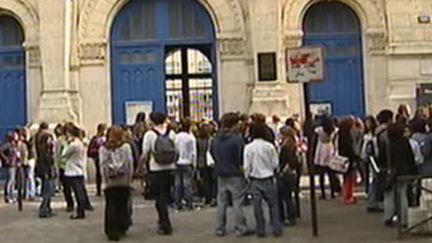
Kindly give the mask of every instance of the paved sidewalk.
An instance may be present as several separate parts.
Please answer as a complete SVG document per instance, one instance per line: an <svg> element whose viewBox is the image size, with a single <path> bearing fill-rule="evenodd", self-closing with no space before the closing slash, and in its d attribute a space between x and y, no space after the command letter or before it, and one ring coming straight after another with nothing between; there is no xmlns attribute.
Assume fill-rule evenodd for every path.
<svg viewBox="0 0 432 243"><path fill-rule="evenodd" d="M311 238L309 210L309 203L305 197L302 202L304 218L300 220L298 227L286 228L283 237L278 239L271 237L264 239L258 239L254 236L243 238L237 238L231 235L224 238L218 238L213 235L215 209L210 208L192 212L172 213L175 230L175 234L169 238L156 236L155 231L155 223L156 215L151 202L144 201L140 196L136 196L134 202L134 225L128 235L122 242L175 243L179 242L190 243L230 243L278 242L303 243L309 242L326 243L371 243L398 242L395 230L385 228L382 223L381 215L371 215L365 213L364 202L360 201L359 205L353 206L344 206L336 200L330 201L319 201L320 229L321 236L317 238ZM26 202L24 212L18 212L15 205L6 205L0 202L0 243L90 243L107 242L103 232L103 198L91 198L96 209L95 212L89 213L87 219L82 221L72 221L68 219L69 214L64 212L64 204L58 196L53 204L59 216L49 219L37 219L37 212L38 202ZM409 237L404 242L416 242L421 243L432 242L431 238ZM252 210L247 208L248 218L253 228L253 217Z"/></svg>

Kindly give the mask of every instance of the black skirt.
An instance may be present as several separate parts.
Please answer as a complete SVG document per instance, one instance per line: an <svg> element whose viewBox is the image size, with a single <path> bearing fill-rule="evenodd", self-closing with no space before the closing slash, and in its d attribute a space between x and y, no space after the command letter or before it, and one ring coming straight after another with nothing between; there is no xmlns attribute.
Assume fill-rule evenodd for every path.
<svg viewBox="0 0 432 243"><path fill-rule="evenodd" d="M105 212L105 234L109 237L118 237L123 236L132 224L132 209L131 188L126 186L120 186L116 187L112 187L105 189L105 197L106 201Z"/></svg>

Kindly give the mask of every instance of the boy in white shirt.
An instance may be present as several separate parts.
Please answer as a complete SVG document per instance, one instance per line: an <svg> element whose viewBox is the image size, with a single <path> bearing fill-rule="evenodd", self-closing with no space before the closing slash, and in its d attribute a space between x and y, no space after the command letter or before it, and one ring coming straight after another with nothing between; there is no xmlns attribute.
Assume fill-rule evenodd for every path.
<svg viewBox="0 0 432 243"><path fill-rule="evenodd" d="M279 215L278 198L276 187L275 172L279 165L279 161L277 152L275 146L271 143L264 140L266 133L265 125L256 123L251 125L250 130L253 141L245 147L244 156L244 168L246 177L250 180L250 189L253 195L253 203L255 215L257 223L256 232L258 237L265 237L265 219L263 213L262 201L265 200L269 207L270 219L274 237L280 237L282 234L282 228Z"/></svg>
<svg viewBox="0 0 432 243"><path fill-rule="evenodd" d="M193 209L193 199L192 180L193 172L196 162L197 153L196 148L197 148L195 136L191 132L191 121L188 119L182 119L180 126L180 132L176 135L175 142L176 147L179 153L179 158L176 163L177 169L175 177L175 202L178 210L183 209L182 200L186 200L186 207L191 210Z"/></svg>

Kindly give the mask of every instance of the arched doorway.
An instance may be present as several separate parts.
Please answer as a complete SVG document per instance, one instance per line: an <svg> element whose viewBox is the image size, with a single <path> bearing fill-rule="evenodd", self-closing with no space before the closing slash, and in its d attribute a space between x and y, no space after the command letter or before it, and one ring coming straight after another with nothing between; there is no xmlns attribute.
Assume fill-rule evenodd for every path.
<svg viewBox="0 0 432 243"><path fill-rule="evenodd" d="M112 98L113 122L117 124L126 123L127 104L144 102L152 105L152 110L166 112L173 117L191 117L196 119L210 115L215 116L217 112L215 63L215 35L212 21L206 10L195 0L133 0L124 6L115 19L111 32L112 76Z"/></svg>
<svg viewBox="0 0 432 243"><path fill-rule="evenodd" d="M361 25L357 15L351 8L344 4L339 2L320 2L310 7L306 13L303 24L304 38L304 45L309 46L320 46L324 48L325 70L325 77L323 81L310 83L306 87L308 105L313 104L331 104L331 111L333 116L344 116L348 115L365 116L363 68Z"/></svg>
<svg viewBox="0 0 432 243"><path fill-rule="evenodd" d="M24 37L23 30L17 20L11 16L0 13L0 110L2 114L0 117L0 140L2 140L8 131L14 129L18 126L22 126L26 124L27 120L26 97L25 58L25 52L23 47Z"/></svg>

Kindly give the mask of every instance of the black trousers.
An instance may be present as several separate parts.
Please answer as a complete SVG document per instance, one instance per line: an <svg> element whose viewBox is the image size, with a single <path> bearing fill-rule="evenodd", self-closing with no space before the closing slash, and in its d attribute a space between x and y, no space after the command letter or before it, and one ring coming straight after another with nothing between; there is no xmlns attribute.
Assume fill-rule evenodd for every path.
<svg viewBox="0 0 432 243"><path fill-rule="evenodd" d="M320 186L321 192L321 196L322 198L326 198L325 187L325 175L327 174L329 178L330 183L331 197L335 197L335 193L340 193L341 191L341 183L336 174L334 171L327 167L325 167L317 166L318 171L319 175Z"/></svg>
<svg viewBox="0 0 432 243"><path fill-rule="evenodd" d="M200 168L200 172L202 176L202 196L204 197L206 205L207 204L209 204L215 201L216 201L217 189L217 185L216 187L217 182L216 178L214 175L214 168L210 167Z"/></svg>
<svg viewBox="0 0 432 243"><path fill-rule="evenodd" d="M84 176L71 176L73 177L66 176L67 185L71 188L75 196L75 197L77 204L76 215L82 217L86 216L85 215L86 201L87 200L86 195L86 191L84 181Z"/></svg>
<svg viewBox="0 0 432 243"><path fill-rule="evenodd" d="M95 177L96 181L96 184L97 196L100 196L102 191L101 192L102 179L100 163L98 156L97 158L94 158L95 167L96 173Z"/></svg>
<svg viewBox="0 0 432 243"><path fill-rule="evenodd" d="M297 203L295 199L295 194L297 191L297 176L294 174L290 175L286 175L277 177L278 187L278 193L279 197L278 198L280 218L283 223L286 219L294 223L299 215L297 211L298 210Z"/></svg>
<svg viewBox="0 0 432 243"><path fill-rule="evenodd" d="M169 215L168 209L168 205L171 200L171 187L173 183L173 171L159 171L150 173L151 186L152 193L155 197L156 200L155 205L158 215L159 219L158 221L159 229L169 232L172 231L172 227Z"/></svg>
<svg viewBox="0 0 432 243"><path fill-rule="evenodd" d="M61 169L59 171L59 179L62 184L64 197L67 205L68 210L69 209L73 209L74 207L74 201L72 195L72 189L68 183L64 174L65 170Z"/></svg>
<svg viewBox="0 0 432 243"><path fill-rule="evenodd" d="M114 237L119 237L125 234L126 232L132 224L132 203L131 198L130 187L124 186L117 186L105 189L105 198L106 202L105 211L105 218L104 225L105 233L109 238Z"/></svg>

